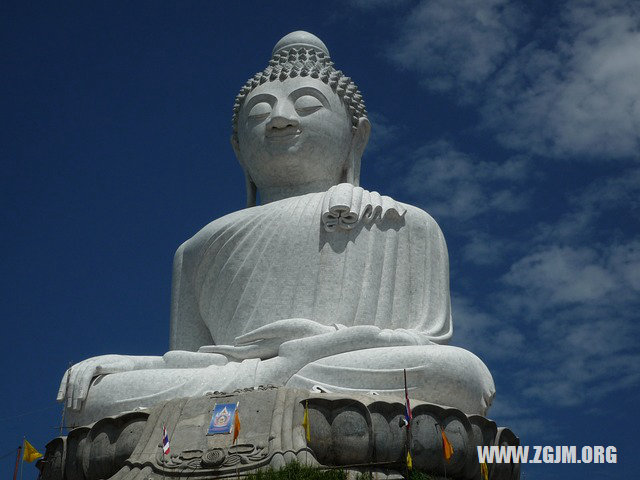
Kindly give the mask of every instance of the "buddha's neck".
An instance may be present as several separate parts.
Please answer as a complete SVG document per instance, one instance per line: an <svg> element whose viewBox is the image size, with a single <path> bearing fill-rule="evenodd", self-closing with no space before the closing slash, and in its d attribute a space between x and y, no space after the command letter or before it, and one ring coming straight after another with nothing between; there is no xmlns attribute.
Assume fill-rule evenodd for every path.
<svg viewBox="0 0 640 480"><path fill-rule="evenodd" d="M287 198L303 195L310 193L322 192L326 191L338 182L324 180L320 181L316 181L303 184L266 187L258 187L258 191L260 196L261 204L265 204L280 200Z"/></svg>

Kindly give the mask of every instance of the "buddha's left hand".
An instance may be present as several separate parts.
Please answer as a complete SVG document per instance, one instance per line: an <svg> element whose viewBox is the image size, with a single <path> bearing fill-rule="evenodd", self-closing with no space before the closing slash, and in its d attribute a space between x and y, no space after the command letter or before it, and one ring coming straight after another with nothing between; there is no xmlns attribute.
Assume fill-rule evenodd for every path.
<svg viewBox="0 0 640 480"><path fill-rule="evenodd" d="M267 370L274 369L286 375L294 373L305 365L321 358L346 352L377 347L423 345L432 343L424 333L401 329L391 330L368 325L362 326L346 327L338 325L326 326L311 320L298 318L277 321L236 338L235 345L204 346L198 351L222 354L231 360L238 361L254 358L265 360L261 368Z"/></svg>
<svg viewBox="0 0 640 480"><path fill-rule="evenodd" d="M281 345L288 341L316 336L337 331L338 326L326 326L312 320L301 318L294 318L276 321L235 338L234 345L221 345L203 346L198 351L204 353L215 353L224 355L233 360L241 360L253 358L268 359L278 355Z"/></svg>

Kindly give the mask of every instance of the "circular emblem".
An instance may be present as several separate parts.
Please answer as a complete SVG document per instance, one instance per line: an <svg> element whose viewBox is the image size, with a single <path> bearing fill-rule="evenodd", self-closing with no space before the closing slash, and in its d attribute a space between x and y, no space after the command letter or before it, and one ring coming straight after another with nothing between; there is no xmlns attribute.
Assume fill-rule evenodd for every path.
<svg viewBox="0 0 640 480"><path fill-rule="evenodd" d="M224 411L215 417L214 421L214 425L217 427L222 427L226 426L229 422L230 420L230 416L225 412L227 411Z"/></svg>
<svg viewBox="0 0 640 480"><path fill-rule="evenodd" d="M225 458L225 454L223 450L219 448L215 448L206 451L202 457L201 462L203 466L213 467L218 466L222 464Z"/></svg>

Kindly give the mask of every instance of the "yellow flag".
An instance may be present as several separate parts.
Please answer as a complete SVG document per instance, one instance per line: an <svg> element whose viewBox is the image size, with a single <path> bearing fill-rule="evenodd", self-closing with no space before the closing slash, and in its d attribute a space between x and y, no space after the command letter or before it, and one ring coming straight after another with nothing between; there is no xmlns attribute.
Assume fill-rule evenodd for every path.
<svg viewBox="0 0 640 480"><path fill-rule="evenodd" d="M238 406L236 406L236 408L234 418L234 423L233 442L231 443L235 444L236 441L239 434L239 433L241 426L239 417Z"/></svg>
<svg viewBox="0 0 640 480"><path fill-rule="evenodd" d="M25 438L24 440L23 457L23 461L29 462L29 463L34 461L43 456L43 455L36 450Z"/></svg>
<svg viewBox="0 0 640 480"><path fill-rule="evenodd" d="M443 428L441 427L442 442L443 448L443 453L446 460L449 461L454 452L453 448L450 443L445 433Z"/></svg>
<svg viewBox="0 0 640 480"><path fill-rule="evenodd" d="M412 458L409 451L407 451L406 462L408 470L412 470Z"/></svg>
<svg viewBox="0 0 640 480"><path fill-rule="evenodd" d="M305 408L302 425L304 427L306 436L307 443L311 442L310 441L310 426L309 422L308 405L308 401L306 401L305 404Z"/></svg>
<svg viewBox="0 0 640 480"><path fill-rule="evenodd" d="M488 480L488 468L486 463L482 461L481 466L481 471L483 480Z"/></svg>

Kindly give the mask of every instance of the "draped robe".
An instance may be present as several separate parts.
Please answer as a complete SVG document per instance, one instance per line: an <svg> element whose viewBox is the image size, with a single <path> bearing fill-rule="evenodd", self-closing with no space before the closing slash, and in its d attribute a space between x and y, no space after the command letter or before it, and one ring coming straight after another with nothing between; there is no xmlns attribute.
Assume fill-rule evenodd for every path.
<svg viewBox="0 0 640 480"><path fill-rule="evenodd" d="M233 344L235 337L277 320L292 318L307 318L326 325L372 325L389 329L407 329L422 333L435 343L447 342L452 332L447 251L442 233L435 221L424 211L377 194L343 184L326 192L308 194L234 212L210 223L178 249L175 257L171 328L171 349L196 350L205 344ZM359 218L340 228L333 228L327 212L337 203Z"/></svg>

